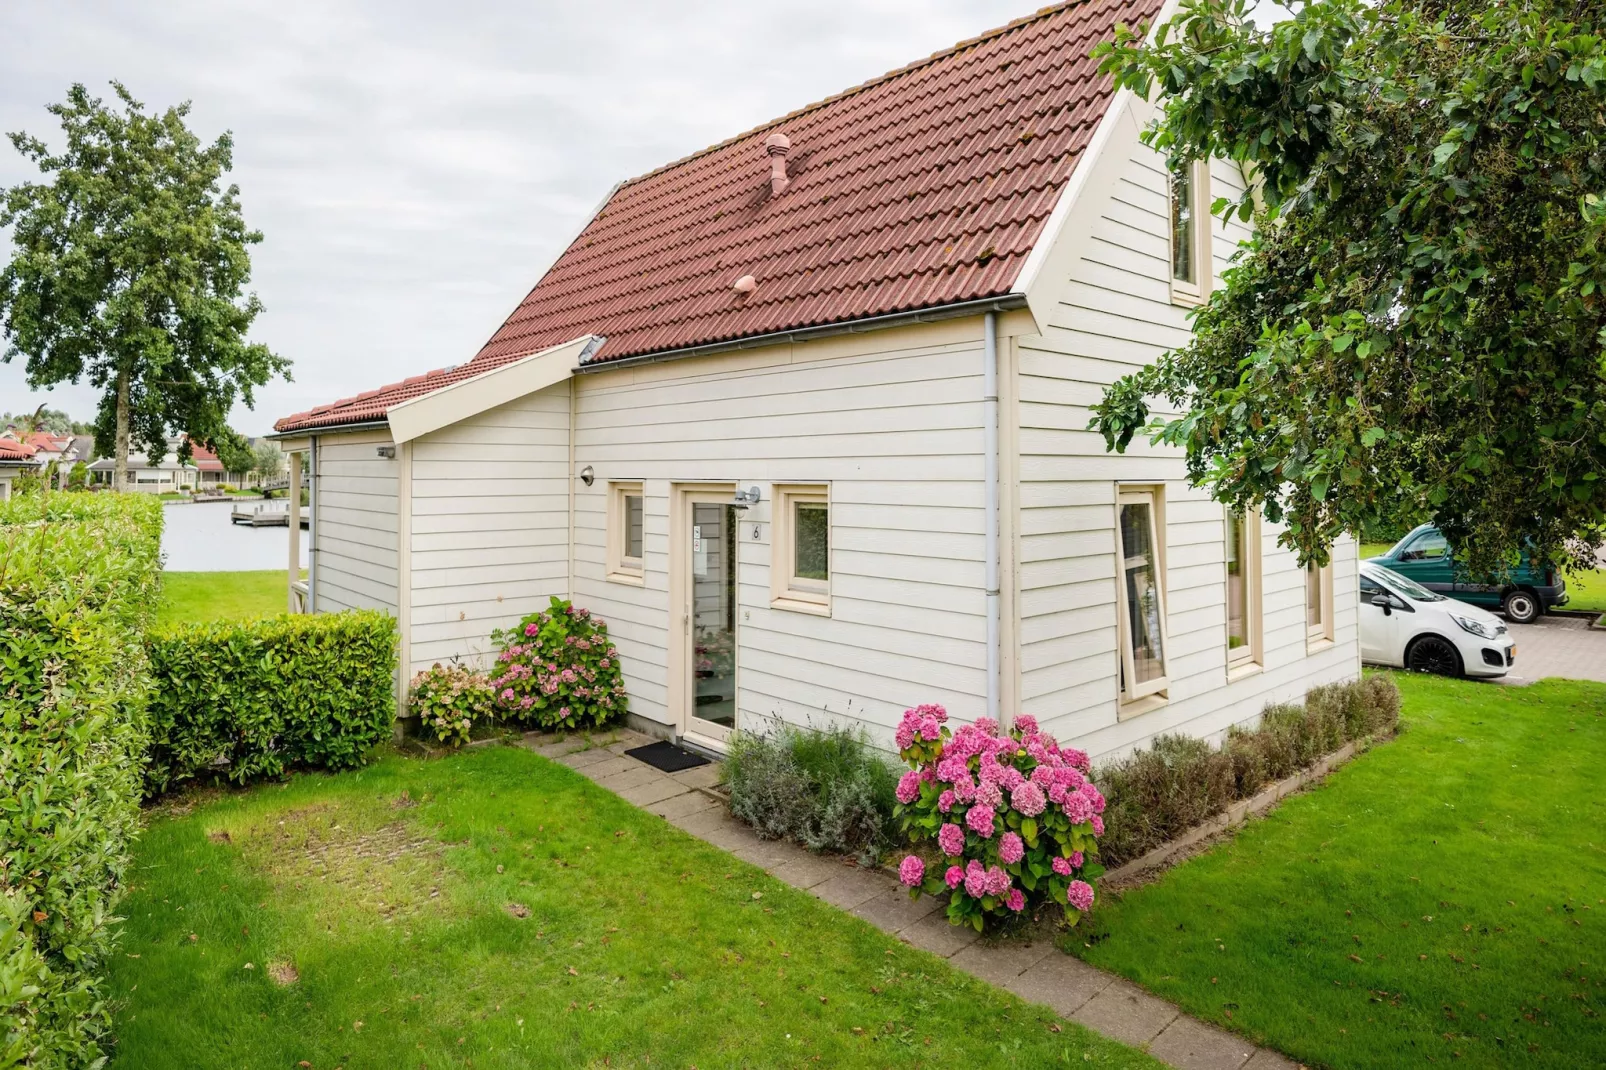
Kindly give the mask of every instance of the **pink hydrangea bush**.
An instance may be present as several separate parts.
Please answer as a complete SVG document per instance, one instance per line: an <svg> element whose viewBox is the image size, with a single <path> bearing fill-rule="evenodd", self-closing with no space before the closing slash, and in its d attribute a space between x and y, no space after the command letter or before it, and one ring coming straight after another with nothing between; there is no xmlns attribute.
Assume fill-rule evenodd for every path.
<svg viewBox="0 0 1606 1070"><path fill-rule="evenodd" d="M1090 779L1091 767L1086 752L1062 747L1025 714L1004 734L986 717L951 732L944 709L929 704L906 711L895 735L901 756L910 766L897 785L895 814L920 853L907 855L898 870L913 898L922 893L947 897L949 922L982 930L989 920L1002 920L1045 905L1055 906L1073 925L1093 906L1095 878L1104 871L1096 862L1098 837L1103 834L1105 799Z"/></svg>
<svg viewBox="0 0 1606 1070"><path fill-rule="evenodd" d="M608 637L607 625L584 608L575 608L569 601L553 597L548 609L525 617L518 625L493 632L492 638L501 648L490 675L496 703L504 717L553 729L572 729L599 726L625 713L628 704L617 649Z"/></svg>

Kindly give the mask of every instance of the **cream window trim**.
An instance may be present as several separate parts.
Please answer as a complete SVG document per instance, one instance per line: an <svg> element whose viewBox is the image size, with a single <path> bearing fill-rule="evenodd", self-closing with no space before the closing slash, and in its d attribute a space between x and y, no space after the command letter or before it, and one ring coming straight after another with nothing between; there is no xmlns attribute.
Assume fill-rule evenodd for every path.
<svg viewBox="0 0 1606 1070"><path fill-rule="evenodd" d="M1169 260L1168 271L1173 304L1200 305L1207 300L1213 287L1214 268L1211 244L1210 210L1211 200L1209 164L1205 161L1195 161L1185 172L1188 188L1187 193L1185 233L1190 248L1179 256L1179 231L1178 176L1167 169L1168 235ZM1178 277L1179 258L1191 274L1190 278Z"/></svg>
<svg viewBox="0 0 1606 1070"><path fill-rule="evenodd" d="M1121 722L1163 708L1169 704L1169 699L1163 694L1154 694L1146 697L1122 702L1117 707L1117 721Z"/></svg>
<svg viewBox="0 0 1606 1070"><path fill-rule="evenodd" d="M610 482L608 486L607 521L607 580L613 582L644 586L644 571L643 556L645 501L642 482Z"/></svg>
<svg viewBox="0 0 1606 1070"><path fill-rule="evenodd" d="M771 607L828 616L831 602L830 574L831 511L828 484L776 484L773 489L772 508ZM826 536L824 577L797 575L798 517L800 505L805 510L824 510Z"/></svg>
<svg viewBox="0 0 1606 1070"><path fill-rule="evenodd" d="M1141 709L1132 703L1163 694L1169 686L1168 671L1169 643L1167 623L1164 493L1161 486L1122 486L1118 488L1115 522L1116 539L1118 640L1122 684L1120 692L1121 709L1118 716L1124 717L1147 711L1152 705L1145 703ZM1145 610L1148 626L1155 630L1159 651L1160 673L1150 679L1138 682L1136 651L1133 639L1128 589L1128 573L1144 568L1150 572L1153 603ZM1141 547L1128 548L1124 544L1123 515L1128 506L1146 506L1150 553L1143 553Z"/></svg>
<svg viewBox="0 0 1606 1070"><path fill-rule="evenodd" d="M1331 563L1318 569L1308 565L1305 571L1305 592L1307 635L1307 650L1314 649L1334 641L1333 611L1334 602L1333 569Z"/></svg>
<svg viewBox="0 0 1606 1070"><path fill-rule="evenodd" d="M1226 617L1227 668L1230 679L1248 675L1263 665L1264 644L1263 621L1263 573L1261 527L1258 510L1245 510L1240 523L1243 545L1239 555L1239 567L1242 580L1242 645L1233 647L1231 591L1231 564L1234 554L1231 542L1227 542L1225 567L1227 584ZM1231 539L1233 512L1229 509L1223 523L1227 539Z"/></svg>

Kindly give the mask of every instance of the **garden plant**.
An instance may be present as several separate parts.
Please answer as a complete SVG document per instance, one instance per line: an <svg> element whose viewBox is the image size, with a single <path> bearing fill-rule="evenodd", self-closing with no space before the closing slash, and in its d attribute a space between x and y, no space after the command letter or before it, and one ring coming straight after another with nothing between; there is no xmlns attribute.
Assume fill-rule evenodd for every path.
<svg viewBox="0 0 1606 1070"><path fill-rule="evenodd" d="M584 608L575 608L570 601L553 597L548 609L526 616L514 627L496 630L491 637L501 648L490 675L498 709L509 719L538 725L543 728L572 730L602 725L626 712L627 699L616 647L608 636L607 625Z"/></svg>
<svg viewBox="0 0 1606 1070"><path fill-rule="evenodd" d="M489 720L494 713L495 696L489 680L484 674L458 664L444 666L437 662L430 668L416 673L411 683L411 709L420 719L423 729L445 744L456 747L469 741L474 725Z"/></svg>
<svg viewBox="0 0 1606 1070"><path fill-rule="evenodd" d="M912 768L898 782L896 816L914 843L937 855L908 854L899 866L899 876L915 898L922 893L948 897L947 915L951 924L983 928L1048 903L1059 907L1072 925L1091 907L1095 894L1092 882L1104 870L1095 861L1106 801L1091 780L1088 754L1062 747L1028 715L1018 716L1010 729L1001 735L995 722L984 717L951 733L943 707L926 704L906 711L895 735L900 755Z"/></svg>

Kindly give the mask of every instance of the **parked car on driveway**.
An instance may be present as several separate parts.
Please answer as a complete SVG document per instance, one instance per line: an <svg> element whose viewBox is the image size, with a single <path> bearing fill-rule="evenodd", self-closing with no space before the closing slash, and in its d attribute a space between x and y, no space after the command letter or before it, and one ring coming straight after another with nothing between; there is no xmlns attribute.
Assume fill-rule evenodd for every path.
<svg viewBox="0 0 1606 1070"><path fill-rule="evenodd" d="M1443 534L1434 525L1424 524L1414 529L1381 556L1368 559L1372 563L1404 576L1431 591L1474 605L1501 610L1512 623L1529 624L1550 608L1563 605L1568 601L1565 580L1552 569L1542 569L1534 565L1526 554L1504 582L1497 583L1486 577L1478 583L1455 560Z"/></svg>
<svg viewBox="0 0 1606 1070"><path fill-rule="evenodd" d="M1495 677L1505 675L1514 663L1516 648L1504 622L1487 610L1431 591L1406 577L1369 561L1360 565L1360 637L1363 660L1375 664L1451 676Z"/></svg>

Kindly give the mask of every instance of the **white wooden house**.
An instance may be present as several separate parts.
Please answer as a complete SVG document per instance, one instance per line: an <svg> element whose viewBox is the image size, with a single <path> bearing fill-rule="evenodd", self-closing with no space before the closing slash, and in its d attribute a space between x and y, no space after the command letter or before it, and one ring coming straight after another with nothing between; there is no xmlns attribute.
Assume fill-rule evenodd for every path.
<svg viewBox="0 0 1606 1070"><path fill-rule="evenodd" d="M1313 686L1358 675L1356 546L1342 542L1327 569L1301 570L1271 525L1235 516L1187 483L1178 453L1141 444L1117 457L1085 426L1105 384L1188 339L1188 311L1208 293L1244 232L1208 218L1211 193L1243 188L1235 165L1200 166L1177 180L1138 136L1152 105L1111 88L1086 55L1117 24L1153 20L1158 0L1084 0L1047 9L619 186L472 361L279 420L282 448L312 455L311 607L381 606L399 617L405 674L455 656L484 659L490 632L564 594L608 620L623 656L632 714L642 726L718 748L733 729L789 721L857 720L884 741L905 706L939 701L960 719L1031 712L1063 740L1107 756L1169 731L1212 737Z"/></svg>

